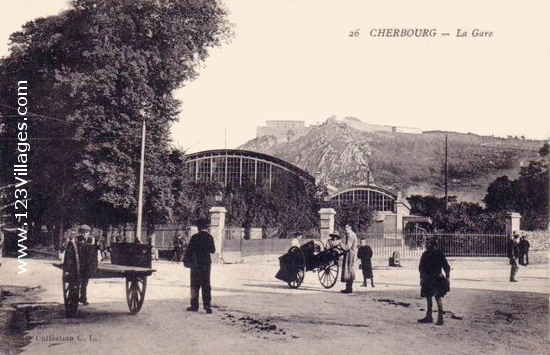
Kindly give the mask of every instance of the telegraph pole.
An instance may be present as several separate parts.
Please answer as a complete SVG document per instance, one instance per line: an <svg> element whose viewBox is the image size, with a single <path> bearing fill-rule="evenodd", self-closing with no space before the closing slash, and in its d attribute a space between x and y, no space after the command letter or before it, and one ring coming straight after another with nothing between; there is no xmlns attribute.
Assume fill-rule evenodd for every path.
<svg viewBox="0 0 550 355"><path fill-rule="evenodd" d="M448 137L446 134L445 139L445 152L444 173L444 192L445 210L447 210L448 204Z"/></svg>
<svg viewBox="0 0 550 355"><path fill-rule="evenodd" d="M142 127L141 156L140 165L139 183L138 204L138 209L136 231L136 240L141 242L141 236L142 214L143 196L144 174L145 147L145 143L146 125L144 119Z"/></svg>

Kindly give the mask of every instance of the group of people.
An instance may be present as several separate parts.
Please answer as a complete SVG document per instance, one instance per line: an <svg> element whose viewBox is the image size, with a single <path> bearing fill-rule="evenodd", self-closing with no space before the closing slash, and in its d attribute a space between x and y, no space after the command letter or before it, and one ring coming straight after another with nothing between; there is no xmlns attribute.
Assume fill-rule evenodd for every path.
<svg viewBox="0 0 550 355"><path fill-rule="evenodd" d="M427 304L426 316L418 321L420 323L433 323L433 298L435 298L438 308L438 314L436 325L443 325L443 308L442 299L450 289L450 266L446 259L445 255L437 249L437 243L435 239L429 239L426 244L426 251L422 254L419 265L420 281L421 290L420 291L421 297L426 298ZM344 227L345 232L342 238L338 232L331 233L329 236L333 239L333 245L337 245L344 251L343 256L341 281L345 283L345 289L340 292L348 294L353 292L353 282L355 278L355 261L357 257L361 262L360 266L363 276L363 282L362 287L366 287L368 278L374 288L372 265L372 260L373 252L371 247L366 244L366 239L361 239L359 248L357 245L358 238L352 228L351 224L346 224ZM335 239L342 239L338 244L334 242Z"/></svg>
<svg viewBox="0 0 550 355"><path fill-rule="evenodd" d="M208 232L209 224L208 220L198 220L196 224L198 228L198 233L192 235L186 248L176 249L176 260L182 260L185 267L190 268L190 306L185 310L196 313L199 309L199 294L202 293L203 308L208 314L212 313L211 302L211 256L216 250L213 236ZM433 323L433 298L435 298L438 309L436 325L444 325L442 299L450 290L450 266L444 254L437 249L437 242L434 238L426 241L426 250L421 256L418 269L420 274L420 296L426 298L427 303L426 316L417 322L422 323ZM343 250L341 281L345 283L345 289L340 292L348 294L353 292L353 284L355 277L355 259L359 259L363 277L362 287L367 287L367 280L371 280L371 287L374 287L372 264L373 251L363 238L357 247L358 238L352 228L352 224L345 224L343 237L337 232L331 233L332 242ZM518 267L518 258L520 264L525 265L529 263L528 259L529 243L524 235L520 240L518 232L514 232L508 244L508 255L511 266L510 282L516 282L515 277ZM82 225L79 230L79 234L74 238L77 242L86 243L99 246L96 240L90 234L90 226ZM81 280L81 288L80 303L87 305L86 290L90 274L85 273ZM181 234L174 239L179 243L179 239L183 239Z"/></svg>
<svg viewBox="0 0 550 355"><path fill-rule="evenodd" d="M179 261L183 260L191 268L191 306L186 310L191 311L198 311L199 307L199 292L202 288L202 294L203 306L207 313L212 313L211 304L211 294L210 277L211 261L210 254L215 252L214 239L208 232L209 223L205 220L201 220L196 222L199 232L191 237L189 244L186 248L182 233L177 233L175 239L175 245L177 245L174 258ZM88 252L87 258L88 262L81 266L79 303L85 306L89 304L87 297L87 286L90 278L95 270L94 269L95 262L93 258L96 253L102 253L102 250L106 250L106 238L103 236L99 239L91 235L91 228L87 225L81 225L78 230L78 235L75 230L70 230L67 239L62 247L62 252L65 252L69 243L81 243L90 245L92 248L85 248ZM114 228L110 237L113 243L127 241L118 234L118 229ZM158 257L158 252L152 251L153 258ZM151 241L155 236L150 236L148 240ZM100 242L105 238L105 243Z"/></svg>
<svg viewBox="0 0 550 355"><path fill-rule="evenodd" d="M367 280L370 279L372 288L374 286L372 264L373 251L369 245L368 246L365 239L361 239L359 247L357 244L358 238L352 228L352 224L345 224L344 229L344 236L341 236L338 231L329 234L332 245L343 250L343 255L341 281L345 283L345 289L340 291L343 293L353 293L353 282L355 278L355 261L358 257L361 263L359 267L362 271L363 277L363 282L362 287L367 287Z"/></svg>
<svg viewBox="0 0 550 355"><path fill-rule="evenodd" d="M179 231L175 234L173 242L174 254L172 260L173 261L177 262L181 262L183 257L183 255L187 247L187 243L184 237L183 232Z"/></svg>

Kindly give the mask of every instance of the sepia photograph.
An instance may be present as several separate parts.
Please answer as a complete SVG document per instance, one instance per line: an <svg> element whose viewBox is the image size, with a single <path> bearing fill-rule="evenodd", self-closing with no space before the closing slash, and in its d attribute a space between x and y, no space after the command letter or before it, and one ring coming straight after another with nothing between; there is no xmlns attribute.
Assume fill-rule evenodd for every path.
<svg viewBox="0 0 550 355"><path fill-rule="evenodd" d="M549 179L550 105L550 5L547 1L491 0L256 0L19 0L0 3L0 355L127 354L375 354L430 355L509 354L540 355L550 353Z"/></svg>

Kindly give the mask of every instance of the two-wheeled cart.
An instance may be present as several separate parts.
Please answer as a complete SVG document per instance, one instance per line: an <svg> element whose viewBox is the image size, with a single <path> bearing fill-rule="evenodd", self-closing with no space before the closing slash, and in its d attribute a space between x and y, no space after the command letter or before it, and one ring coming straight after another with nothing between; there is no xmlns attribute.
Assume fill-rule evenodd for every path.
<svg viewBox="0 0 550 355"><path fill-rule="evenodd" d="M131 314L135 315L140 311L143 305L146 291L147 279L155 270L151 268L151 246L138 243L111 243L111 262L98 262L97 246L91 244L78 242L72 239L67 242L62 263L54 263L54 266L62 270L62 279L64 304L67 318L76 316L80 297L81 282L83 278L124 278L126 282L126 299Z"/></svg>
<svg viewBox="0 0 550 355"><path fill-rule="evenodd" d="M300 246L292 246L284 256L279 257L280 269L275 277L283 281L287 282L290 288L297 289L303 282L306 271L310 271L317 272L318 278L323 287L329 289L335 285L338 278L339 270L339 260L343 252L341 248L333 244L333 240L328 240L326 245L319 240L311 240Z"/></svg>

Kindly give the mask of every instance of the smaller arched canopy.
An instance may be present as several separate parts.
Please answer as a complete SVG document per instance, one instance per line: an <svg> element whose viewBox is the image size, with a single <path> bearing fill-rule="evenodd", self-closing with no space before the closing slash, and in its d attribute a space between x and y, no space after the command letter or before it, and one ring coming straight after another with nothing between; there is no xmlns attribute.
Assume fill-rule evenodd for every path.
<svg viewBox="0 0 550 355"><path fill-rule="evenodd" d="M372 185L355 186L344 189L337 192L330 197L332 202L334 202L338 205L353 202L361 202L365 203L376 211L381 211L396 212L396 207L397 195L380 187Z"/></svg>

